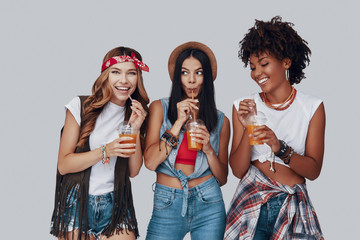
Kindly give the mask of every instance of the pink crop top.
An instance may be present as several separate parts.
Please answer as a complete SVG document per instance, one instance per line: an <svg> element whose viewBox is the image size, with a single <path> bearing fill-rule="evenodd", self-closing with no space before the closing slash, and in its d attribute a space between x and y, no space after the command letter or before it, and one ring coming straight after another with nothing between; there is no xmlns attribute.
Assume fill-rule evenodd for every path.
<svg viewBox="0 0 360 240"><path fill-rule="evenodd" d="M188 147L188 141L186 135L185 135L181 144L180 145L175 162L176 163L191 165L195 165L197 153L197 151L189 150Z"/></svg>

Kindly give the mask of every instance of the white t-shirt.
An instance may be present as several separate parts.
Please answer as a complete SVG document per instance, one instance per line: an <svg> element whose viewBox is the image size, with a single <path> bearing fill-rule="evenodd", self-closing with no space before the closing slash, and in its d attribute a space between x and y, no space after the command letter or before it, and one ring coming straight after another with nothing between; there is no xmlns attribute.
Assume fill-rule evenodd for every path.
<svg viewBox="0 0 360 240"><path fill-rule="evenodd" d="M120 123L124 121L125 112L125 108L117 105L109 101L104 107L103 111L101 112L96 121L95 127L93 131L90 135L89 140L90 150L96 149L107 143L111 142L118 137L117 129ZM110 164L104 164L100 161L92 166L90 178L89 189L89 194L94 195L98 195L107 193L113 191L114 185L114 170L117 157L110 157ZM65 104L65 109L68 109L74 117L80 127L81 120L80 111L80 98L75 96L66 106Z"/></svg>
<svg viewBox="0 0 360 240"><path fill-rule="evenodd" d="M240 98L234 101L234 107L238 110L240 101L251 98L255 101L257 109L265 114L267 121L265 125L274 131L278 139L284 140L287 144L293 148L295 152L303 156L305 152L305 146L309 123L322 101L322 100L316 97L298 91L294 101L287 109L280 111L269 108L262 100L258 93L254 93L249 96ZM263 163L264 162L271 159L271 148L266 144L261 145L253 145L251 159L253 161L258 160ZM287 166L281 159L275 156L275 162Z"/></svg>

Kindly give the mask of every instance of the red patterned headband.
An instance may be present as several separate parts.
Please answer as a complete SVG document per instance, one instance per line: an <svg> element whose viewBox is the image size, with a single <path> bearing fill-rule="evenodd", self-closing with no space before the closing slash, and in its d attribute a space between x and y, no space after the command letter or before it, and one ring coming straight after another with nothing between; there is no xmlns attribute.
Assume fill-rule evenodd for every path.
<svg viewBox="0 0 360 240"><path fill-rule="evenodd" d="M125 56L116 56L109 59L103 63L101 71L102 72L109 67L115 64L125 62L132 62L143 71L149 72L149 67L144 63L137 59L134 53L132 51L131 56L123 55Z"/></svg>

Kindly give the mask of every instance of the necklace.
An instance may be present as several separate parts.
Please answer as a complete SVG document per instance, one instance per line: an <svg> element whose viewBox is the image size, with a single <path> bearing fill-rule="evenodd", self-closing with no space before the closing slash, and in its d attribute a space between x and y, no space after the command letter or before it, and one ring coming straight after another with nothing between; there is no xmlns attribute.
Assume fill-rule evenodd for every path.
<svg viewBox="0 0 360 240"><path fill-rule="evenodd" d="M278 104L274 104L269 101L266 96L266 93L262 92L260 94L263 101L266 105L272 109L278 110L279 111L287 109L293 102L296 96L297 90L293 87L292 86L292 90L290 94L286 100Z"/></svg>

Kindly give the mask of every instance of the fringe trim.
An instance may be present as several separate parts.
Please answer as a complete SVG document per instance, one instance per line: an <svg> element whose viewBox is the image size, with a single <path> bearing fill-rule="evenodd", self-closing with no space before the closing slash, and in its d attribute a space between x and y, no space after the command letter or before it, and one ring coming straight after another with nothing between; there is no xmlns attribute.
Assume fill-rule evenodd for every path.
<svg viewBox="0 0 360 240"><path fill-rule="evenodd" d="M116 234L123 233L125 225L125 232L129 231L134 232L135 237L138 238L139 234L137 222L134 208L132 195L131 184L129 176L129 169L128 164L129 158L124 158L118 157L117 162L115 168L115 173L121 173L115 175L114 184L114 198L112 214L111 221L109 225L104 229L103 234L108 237L112 236L116 231Z"/></svg>
<svg viewBox="0 0 360 240"><path fill-rule="evenodd" d="M69 240L68 233L70 212L72 205L69 205L68 200L75 194L77 194L76 201L76 208L75 219L79 217L79 227L75 228L81 233L88 233L88 202L89 182L91 170L91 167L81 172L62 175L57 170L55 193L55 199L53 212L51 220L52 226L51 234L59 238L64 238L65 240ZM114 171L114 197L112 213L110 224L104 229L103 234L108 237L113 235L115 231L116 234L123 233L124 225L127 231L134 232L136 238L140 237L134 208L131 188L131 184L129 176L128 158L124 158L118 157L117 160ZM77 147L75 150L76 153L90 151L89 138L83 147ZM79 96L81 101L82 106L88 96ZM85 240L90 238L89 234L85 234ZM81 235L80 233L77 240L81 240ZM75 239L73 233L71 239ZM78 208L79 210L79 216L77 216ZM74 234L75 226L72 231ZM126 119L130 118L126 115ZM84 230L82 226L84 222Z"/></svg>

